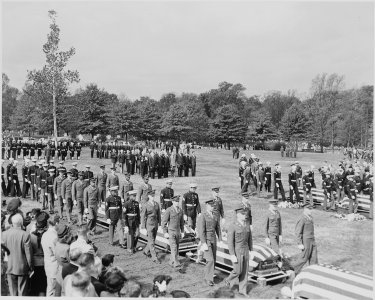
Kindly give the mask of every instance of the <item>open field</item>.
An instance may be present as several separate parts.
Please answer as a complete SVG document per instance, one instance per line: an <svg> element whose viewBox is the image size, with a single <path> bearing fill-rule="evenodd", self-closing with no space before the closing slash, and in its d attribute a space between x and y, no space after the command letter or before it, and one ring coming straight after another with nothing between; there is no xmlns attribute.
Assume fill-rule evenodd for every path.
<svg viewBox="0 0 375 300"><path fill-rule="evenodd" d="M349 270L373 276L373 222L369 220L351 223L331 217L332 213L315 210L313 214L315 222L315 232L318 249L319 262L336 265ZM101 233L96 235L93 239L94 243L99 247L101 254L112 253L116 255L115 264L124 268L128 276L136 279L145 284L150 284L154 276L158 274L170 274L173 278L169 289L179 289L184 290L194 297L204 297L218 286L222 286L221 282L225 275L219 273L215 281L219 284L213 288L205 286L203 282L203 266L186 261L184 265L185 274L181 274L172 270L167 263L170 255L158 252L163 264L157 266L144 257L142 253L137 253L131 256L122 249L108 245L108 233L100 228ZM211 187L217 186L221 187L220 195L223 200L226 220L230 221L233 217L231 210L240 200L240 183L238 177L238 161L232 158L232 151L200 149L196 150L197 158L197 176L193 178L175 178L173 186L176 195L188 191L188 185L192 180L198 183L198 193L202 202L211 195ZM294 236L294 227L302 211L301 209L280 209L283 223L283 236L284 242L283 251L293 258L299 253ZM264 217L268 208L268 194L260 198L252 198L253 230L253 238L256 243L264 244ZM253 151L263 162L270 161L272 166L277 162L281 164L284 189L288 191L287 177L290 163L296 160L291 158L281 158L279 152ZM297 159L304 170L312 164L317 168L322 164L324 160L331 161L335 164L342 158L338 155L311 153L297 153ZM282 284L261 288L250 284L250 298L274 298L280 296L280 291ZM90 164L94 173L98 172L100 163L110 164L110 160L99 160L89 158L89 150L85 147L82 158L78 163L78 170L83 169L85 164ZM150 179L150 182L156 190L156 198L158 199L160 190L164 187L165 179ZM22 207L25 212L39 204L28 200L23 201ZM140 175L135 175L131 178L136 189L141 181ZM321 185L320 175L316 170L315 177L317 188ZM67 161L65 165L68 170L71 166L71 161ZM120 181L124 181L124 175L120 175ZM286 281L286 285L291 283Z"/></svg>

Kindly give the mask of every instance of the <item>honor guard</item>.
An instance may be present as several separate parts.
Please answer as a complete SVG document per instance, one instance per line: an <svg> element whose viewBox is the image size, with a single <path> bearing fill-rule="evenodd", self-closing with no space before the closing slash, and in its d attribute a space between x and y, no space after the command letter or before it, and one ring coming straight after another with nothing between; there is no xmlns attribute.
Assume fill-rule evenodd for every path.
<svg viewBox="0 0 375 300"><path fill-rule="evenodd" d="M300 202L300 199L298 189L298 185L299 175L296 170L297 166L294 164L292 164L291 167L291 171L288 176L289 177L288 182L289 182L290 200L293 204L294 203L293 194L294 194L298 203Z"/></svg>
<svg viewBox="0 0 375 300"><path fill-rule="evenodd" d="M111 186L110 191L111 195L106 199L105 206L105 211L107 222L109 225L109 241L110 245L114 245L113 241L113 237L115 229L117 228L119 239L119 243L120 247L125 249L127 247L124 243L123 231L122 218L122 206L121 199L118 195L118 186Z"/></svg>
<svg viewBox="0 0 375 300"><path fill-rule="evenodd" d="M330 208L331 210L335 210L335 196L334 198L335 190L334 183L331 177L331 175L330 171L327 171L325 174L325 178L323 182L324 196L323 208L324 210L328 210L327 204L327 200L329 197L330 204Z"/></svg>
<svg viewBox="0 0 375 300"><path fill-rule="evenodd" d="M187 221L189 226L194 230L195 230L196 226L196 222L197 216L201 214L201 209L199 201L199 197L197 193L196 194L197 184L195 183L191 183L189 192L185 193L183 197L183 206L184 220Z"/></svg>
<svg viewBox="0 0 375 300"><path fill-rule="evenodd" d="M65 171L62 169L60 169L59 172L59 176L58 176L54 179L54 183L53 190L55 198L56 204L60 218L62 219L63 217L63 203L62 188L62 184L65 179Z"/></svg>
<svg viewBox="0 0 375 300"><path fill-rule="evenodd" d="M277 208L278 201L274 199L270 199L272 200L269 200L269 209L267 213L265 228L266 240L265 240L267 245L269 246L278 253L280 252L279 246L282 242L282 229L281 216Z"/></svg>
<svg viewBox="0 0 375 300"><path fill-rule="evenodd" d="M50 214L54 214L54 193L53 188L55 176L55 170L53 169L48 169L49 175L47 178L47 187L46 191L47 195L47 199L49 208L49 212Z"/></svg>
<svg viewBox="0 0 375 300"><path fill-rule="evenodd" d="M90 185L91 178L94 178L94 174L93 173L90 169L91 168L90 165L85 165L86 170L84 172L84 177L85 185L86 187Z"/></svg>
<svg viewBox="0 0 375 300"><path fill-rule="evenodd" d="M130 173L126 172L125 173L125 180L121 187L120 194L121 198L124 204L125 203L128 201L129 197L129 196L128 192L134 190L133 184L130 180Z"/></svg>
<svg viewBox="0 0 375 300"><path fill-rule="evenodd" d="M34 158L32 158L32 162L33 164L29 167L28 174L28 179L30 183L30 186L31 200L33 200L37 199L37 195L36 180L36 172L38 168L37 164L37 160Z"/></svg>
<svg viewBox="0 0 375 300"><path fill-rule="evenodd" d="M303 204L307 203L307 195L309 198L309 204L312 209L314 206L314 204L311 190L312 186L309 175L309 171L307 170L306 169L305 174L302 178L303 194L304 192L303 200Z"/></svg>
<svg viewBox="0 0 375 300"><path fill-rule="evenodd" d="M83 201L84 203L85 213L88 214L88 229L90 230L91 234L94 234L96 230L97 214L98 209L100 204L99 199L99 190L97 187L95 178L90 178L90 185L85 188L84 191L84 197Z"/></svg>
<svg viewBox="0 0 375 300"><path fill-rule="evenodd" d="M66 211L68 223L71 223L71 215L73 207L72 192L72 185L74 181L72 174L73 173L70 169L66 174L67 174L67 178L62 182L61 189L61 194Z"/></svg>
<svg viewBox="0 0 375 300"><path fill-rule="evenodd" d="M125 224L125 234L127 234L127 248L129 253L136 253L136 246L138 239L139 235L140 217L140 211L139 204L136 200L136 196L137 192L135 190L131 190L127 192L127 200L124 204L123 213Z"/></svg>
<svg viewBox="0 0 375 300"><path fill-rule="evenodd" d="M72 197L74 205L77 206L78 212L78 226L81 226L83 222L84 212L84 190L86 187L86 185L84 181L84 173L82 170L78 175L78 180L75 180L72 185Z"/></svg>
<svg viewBox="0 0 375 300"><path fill-rule="evenodd" d="M219 218L220 221L221 219L221 224L222 226L225 222L223 205L222 200L219 196L220 188L221 187L215 187L213 188L212 189L212 194L214 201L214 207L213 214Z"/></svg>
<svg viewBox="0 0 375 300"><path fill-rule="evenodd" d="M265 169L265 188L266 192L271 192L271 181L272 175L270 163L271 162L267 161Z"/></svg>
<svg viewBox="0 0 375 300"><path fill-rule="evenodd" d="M278 199L278 192L279 190L282 197L282 201L286 201L285 196L285 194L281 179L281 168L279 164L277 163L275 164L274 179L274 199Z"/></svg>
<svg viewBox="0 0 375 300"><path fill-rule="evenodd" d="M172 185L173 183L171 179L168 179L166 182L166 186L165 188L161 190L160 197L160 201L162 212L165 212L167 208L171 207L173 205L172 203L172 199L174 196L174 190L172 189Z"/></svg>
<svg viewBox="0 0 375 300"><path fill-rule="evenodd" d="M25 156L24 160L24 164L22 168L22 176L23 180L22 193L22 198L24 198L25 199L28 194L30 186L30 183L28 178L29 162L29 161Z"/></svg>

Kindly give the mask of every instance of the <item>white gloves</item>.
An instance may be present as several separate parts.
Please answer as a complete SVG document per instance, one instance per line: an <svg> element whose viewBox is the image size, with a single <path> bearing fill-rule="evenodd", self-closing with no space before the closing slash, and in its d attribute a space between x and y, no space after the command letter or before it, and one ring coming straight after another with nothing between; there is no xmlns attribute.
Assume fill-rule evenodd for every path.
<svg viewBox="0 0 375 300"><path fill-rule="evenodd" d="M143 229L140 229L140 233L147 236L147 230L145 228L141 228Z"/></svg>
<svg viewBox="0 0 375 300"><path fill-rule="evenodd" d="M185 234L184 232L181 232L181 238L184 238Z"/></svg>
<svg viewBox="0 0 375 300"><path fill-rule="evenodd" d="M283 241L283 239L281 235L279 235L279 243L282 243Z"/></svg>
<svg viewBox="0 0 375 300"><path fill-rule="evenodd" d="M253 225L250 225L250 228L252 232L253 230Z"/></svg>
<svg viewBox="0 0 375 300"><path fill-rule="evenodd" d="M265 241L267 245L270 245L271 243L269 238L266 238Z"/></svg>
<svg viewBox="0 0 375 300"><path fill-rule="evenodd" d="M184 215L184 221L187 221L187 217L188 216Z"/></svg>
<svg viewBox="0 0 375 300"><path fill-rule="evenodd" d="M125 226L124 229L125 234L129 232L129 227L127 226Z"/></svg>
<svg viewBox="0 0 375 300"><path fill-rule="evenodd" d="M16 183L16 180L13 180L14 183Z"/></svg>
<svg viewBox="0 0 375 300"><path fill-rule="evenodd" d="M85 208L84 213L87 214L88 214L88 208Z"/></svg>
<svg viewBox="0 0 375 300"><path fill-rule="evenodd" d="M78 206L76 205L78 204L76 200L74 200L74 206Z"/></svg>
<svg viewBox="0 0 375 300"><path fill-rule="evenodd" d="M288 187L292 190L294 188L291 186Z"/></svg>
<svg viewBox="0 0 375 300"><path fill-rule="evenodd" d="M298 247L300 250L304 250L304 245L303 244L299 244Z"/></svg>
<svg viewBox="0 0 375 300"><path fill-rule="evenodd" d="M201 247L201 251L208 251L208 247L206 243L202 243Z"/></svg>
<svg viewBox="0 0 375 300"><path fill-rule="evenodd" d="M66 200L64 199L63 198L63 203L66 204Z"/></svg>
<svg viewBox="0 0 375 300"><path fill-rule="evenodd" d="M276 182L276 187L279 188L279 186Z"/></svg>
<svg viewBox="0 0 375 300"><path fill-rule="evenodd" d="M164 232L164 237L167 238L169 238L169 234L166 232L165 234Z"/></svg>
<svg viewBox="0 0 375 300"><path fill-rule="evenodd" d="M45 196L48 196L48 193L45 193Z"/></svg>
<svg viewBox="0 0 375 300"><path fill-rule="evenodd" d="M163 213L167 210L164 209L162 209L162 213Z"/></svg>
<svg viewBox="0 0 375 300"><path fill-rule="evenodd" d="M224 244L223 241L219 241L217 244L218 247L223 248L224 248Z"/></svg>
<svg viewBox="0 0 375 300"><path fill-rule="evenodd" d="M107 219L107 223L110 224L111 224L111 220L109 219Z"/></svg>
<svg viewBox="0 0 375 300"><path fill-rule="evenodd" d="M237 263L238 261L236 256L234 255L232 255L230 256L233 263Z"/></svg>

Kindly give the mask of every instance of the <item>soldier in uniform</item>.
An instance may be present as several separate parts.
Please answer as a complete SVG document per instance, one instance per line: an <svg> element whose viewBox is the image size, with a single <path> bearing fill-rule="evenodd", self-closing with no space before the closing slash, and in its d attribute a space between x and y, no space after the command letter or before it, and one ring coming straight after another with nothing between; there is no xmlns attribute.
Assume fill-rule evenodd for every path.
<svg viewBox="0 0 375 300"><path fill-rule="evenodd" d="M90 180L95 177L94 176L93 172L90 169L90 165L86 165L86 167L85 165L86 171L84 171L84 175L85 187L89 186L90 184Z"/></svg>
<svg viewBox="0 0 375 300"><path fill-rule="evenodd" d="M25 142L23 142L21 147L22 147L23 158L26 158L28 155L28 144Z"/></svg>
<svg viewBox="0 0 375 300"><path fill-rule="evenodd" d="M136 196L137 192L134 189L127 191L127 196L128 200L124 204L123 214L125 223L125 234L127 234L127 248L129 253L136 253L136 246L139 234L140 216L140 211L139 204L136 200Z"/></svg>
<svg viewBox="0 0 375 300"><path fill-rule="evenodd" d="M347 178L347 182L346 187L347 193L349 200L349 214L356 213L357 211L358 203L357 201L356 184L353 177L355 176L353 175L348 175ZM354 201L354 206L353 204Z"/></svg>
<svg viewBox="0 0 375 300"><path fill-rule="evenodd" d="M164 158L165 156L163 169L164 175L163 173L164 178L167 178L168 176L170 165L170 159L168 154L164 151Z"/></svg>
<svg viewBox="0 0 375 300"><path fill-rule="evenodd" d="M260 194L262 190L264 182L265 182L265 173L262 162L259 162L258 165L258 167L256 171L257 190L257 192L258 197L260 197Z"/></svg>
<svg viewBox="0 0 375 300"><path fill-rule="evenodd" d="M272 175L270 163L271 162L267 161L267 166L265 168L265 191L267 192L271 192L271 179Z"/></svg>
<svg viewBox="0 0 375 300"><path fill-rule="evenodd" d="M205 202L206 204L206 210L199 219L198 227L198 231L200 239L202 244L201 248L204 252L204 258L206 259L207 263L205 268L205 272L204 276L206 284L210 286L214 285L213 279L215 263L216 263L216 254L217 246L216 235L221 243L222 239L220 226L220 222L217 217L213 214L214 204L213 199L210 199Z"/></svg>
<svg viewBox="0 0 375 300"><path fill-rule="evenodd" d="M369 219L373 219L373 210L374 212L373 205L373 185L374 177L372 177L370 178L369 187L370 202L369 215Z"/></svg>
<svg viewBox="0 0 375 300"><path fill-rule="evenodd" d="M146 175L143 177L143 181L145 181L139 186L137 194L137 202L140 203L140 206L142 210L142 206L148 201L148 194L151 190L152 192L152 186L153 185L149 184L149 177L150 176Z"/></svg>
<svg viewBox="0 0 375 300"><path fill-rule="evenodd" d="M178 259L180 238L184 238L184 225L183 214L182 210L179 205L180 196L178 195L171 198L173 205L167 208L163 215L162 222L162 226L165 238L169 239L169 243L171 250L170 260L169 263L172 267L178 268L182 267Z"/></svg>
<svg viewBox="0 0 375 300"><path fill-rule="evenodd" d="M40 199L40 177L41 173L43 170L43 163L44 162L40 161L38 163L38 168L36 170L36 185L35 183L36 191L36 198L39 203Z"/></svg>
<svg viewBox="0 0 375 300"><path fill-rule="evenodd" d="M161 224L161 215L160 208L159 204L154 201L155 191L155 190L148 191L148 201L142 204L141 217L141 232L143 235L147 235L148 242L146 247L144 249L142 253L148 257L152 257L153 262L161 264L156 254L155 249L155 241L158 229Z"/></svg>
<svg viewBox="0 0 375 300"><path fill-rule="evenodd" d="M220 221L221 219L221 224L222 226L225 222L223 205L222 200L219 196L220 188L221 187L216 187L212 188L212 194L214 202L214 208L213 213Z"/></svg>
<svg viewBox="0 0 375 300"><path fill-rule="evenodd" d="M312 188L316 188L316 186L314 176L314 167L315 166L311 165L309 173L309 177L311 185Z"/></svg>
<svg viewBox="0 0 375 300"><path fill-rule="evenodd" d="M36 148L35 141L31 141L30 146L30 157L34 157L35 155L35 150Z"/></svg>
<svg viewBox="0 0 375 300"><path fill-rule="evenodd" d="M303 200L303 204L306 204L307 202L307 196L309 196L310 209L314 207L314 204L311 189L312 185L310 181L309 172L307 169L305 172L305 174L302 178L303 192L304 193Z"/></svg>
<svg viewBox="0 0 375 300"><path fill-rule="evenodd" d="M300 273L301 269L308 261L310 265L318 264L317 249L314 233L314 223L310 208L309 209L308 204L303 204L304 209L303 214L296 224L295 233L297 238L298 248L302 251L301 256L295 264L294 269L296 274Z"/></svg>
<svg viewBox="0 0 375 300"><path fill-rule="evenodd" d="M29 164L29 160L24 155L24 164L22 168L22 177L23 181L22 194L22 198L25 199L28 194L30 186L30 183L28 178Z"/></svg>
<svg viewBox="0 0 375 300"><path fill-rule="evenodd" d="M77 154L77 160L80 160L81 152L82 148L80 143L79 141L75 147Z"/></svg>
<svg viewBox="0 0 375 300"><path fill-rule="evenodd" d="M76 180L78 178L78 174L79 172L77 168L77 162L74 162L72 163L73 167L71 168L72 174L72 178L73 176Z"/></svg>
<svg viewBox="0 0 375 300"><path fill-rule="evenodd" d="M196 225L197 216L201 214L201 209L199 201L199 197L197 193L196 194L197 184L195 183L191 183L189 192L185 193L183 196L183 206L184 220L187 221L189 226L195 231Z"/></svg>
<svg viewBox="0 0 375 300"><path fill-rule="evenodd" d="M154 151L151 151L149 159L149 174L152 179L156 178L155 177L155 170L156 172L155 165L155 155Z"/></svg>
<svg viewBox="0 0 375 300"><path fill-rule="evenodd" d="M49 163L49 167L47 168L52 169L54 170L54 178L58 175L56 166L54 164L54 159L52 158Z"/></svg>
<svg viewBox="0 0 375 300"><path fill-rule="evenodd" d="M180 152L176 154L176 164L178 171L178 177L182 177L182 173L184 160L183 155L181 150Z"/></svg>
<svg viewBox="0 0 375 300"><path fill-rule="evenodd" d="M301 186L301 182L303 173L302 169L299 163L299 161L297 161L295 162L297 177L297 185L298 187Z"/></svg>
<svg viewBox="0 0 375 300"><path fill-rule="evenodd" d="M95 142L91 141L90 146L90 150L91 158L95 157L94 156L94 151L96 147L94 146L96 146Z"/></svg>
<svg viewBox="0 0 375 300"><path fill-rule="evenodd" d="M186 152L183 157L184 174L185 177L188 177L189 175L190 159L189 154Z"/></svg>
<svg viewBox="0 0 375 300"><path fill-rule="evenodd" d="M110 157L113 169L114 168L116 167L116 162L117 164L118 157L116 153L115 149L112 149L111 154L110 152Z"/></svg>
<svg viewBox="0 0 375 300"><path fill-rule="evenodd" d="M97 146L96 148L97 152L97 158L101 159L102 157L102 142L100 142Z"/></svg>
<svg viewBox="0 0 375 300"><path fill-rule="evenodd" d="M334 180L334 183L337 194L337 198L338 202L341 202L343 200L344 196L344 173L343 175L344 170L342 168L338 168L340 169L337 169Z"/></svg>
<svg viewBox="0 0 375 300"><path fill-rule="evenodd" d="M278 163L275 164L274 179L274 184L275 182L274 191L274 199L278 199L278 191L280 191L282 197L282 201L286 201L285 196L285 195L281 179L281 168Z"/></svg>
<svg viewBox="0 0 375 300"><path fill-rule="evenodd" d="M88 214L88 229L90 230L91 234L94 234L96 230L97 214L97 213L99 206L99 190L96 185L96 179L92 177L91 179L90 177L90 184L84 190L84 194L83 201L84 205L85 213Z"/></svg>
<svg viewBox="0 0 375 300"><path fill-rule="evenodd" d="M105 165L101 165L100 168L101 169L99 173L98 173L96 177L99 194L99 201L100 201L99 205L103 202L105 202L106 196L106 187L107 179L108 175L105 172Z"/></svg>
<svg viewBox="0 0 375 300"><path fill-rule="evenodd" d="M130 174L127 172L125 172L125 181L121 187L120 191L120 195L123 203L127 202L129 197L128 196L128 192L134 189L133 184L130 180Z"/></svg>
<svg viewBox="0 0 375 300"><path fill-rule="evenodd" d="M113 240L114 231L117 225L117 230L119 238L119 243L120 247L125 249L127 247L124 243L123 229L122 216L122 206L121 199L118 195L118 186L111 186L110 191L111 195L106 199L105 206L105 211L107 222L109 225L109 237L110 245L114 245Z"/></svg>
<svg viewBox="0 0 375 300"><path fill-rule="evenodd" d="M298 183L297 181L299 180L298 177L299 176L296 170L296 168L297 168L295 164L292 164L291 167L291 171L288 176L289 178L288 183L289 181L290 200L293 204L294 203L293 194L294 194L298 203L300 202L300 200L298 188Z"/></svg>
<svg viewBox="0 0 375 300"><path fill-rule="evenodd" d="M47 178L49 174L48 171L48 165L46 162L44 165L43 163L43 168L40 173L39 182L39 188L38 188L40 195L40 203L42 203L42 210L45 210L47 206L46 207L47 195Z"/></svg>
<svg viewBox="0 0 375 300"><path fill-rule="evenodd" d="M17 165L18 161L16 160L15 160L12 165L10 169L11 181L11 183L10 196L15 197L15 196L20 197L21 197L22 193L20 187L18 176Z"/></svg>
<svg viewBox="0 0 375 300"><path fill-rule="evenodd" d="M63 171L64 175L67 171L67 170L65 166L64 165L64 161L60 161L59 164L59 168L58 166L57 170L60 175L60 171Z"/></svg>
<svg viewBox="0 0 375 300"><path fill-rule="evenodd" d="M62 182L61 189L61 194L65 208L67 216L68 223L70 224L71 222L71 215L73 207L72 192L72 185L74 180L72 177L73 172L70 170L65 174L67 174L67 178Z"/></svg>
<svg viewBox="0 0 375 300"><path fill-rule="evenodd" d="M48 169L47 185L46 192L47 196L46 194L48 204L49 212L50 214L54 214L54 193L53 189L55 176L54 174L55 170L53 169Z"/></svg>
<svg viewBox="0 0 375 300"><path fill-rule="evenodd" d="M166 187L160 191L160 202L162 213L164 213L167 209L173 205L172 203L172 199L174 196L174 191L172 188L172 183L173 185L172 179L168 179L166 182Z"/></svg>
<svg viewBox="0 0 375 300"><path fill-rule="evenodd" d="M77 206L78 212L78 226L80 226L83 224L84 208L85 210L84 203L84 190L86 186L84 179L84 173L82 170L78 175L78 180L75 180L72 185L72 199L75 206Z"/></svg>
<svg viewBox="0 0 375 300"><path fill-rule="evenodd" d="M195 151L192 151L192 154L190 156L191 174L192 175L190 176L195 177L196 173L196 163L197 159L196 158Z"/></svg>
<svg viewBox="0 0 375 300"><path fill-rule="evenodd" d="M334 183L331 177L331 173L328 171L324 174L326 175L324 180L323 181L324 197L323 208L324 210L328 210L327 205L327 199L329 196L329 201L331 201L330 209L333 210L335 209L334 189Z"/></svg>
<svg viewBox="0 0 375 300"><path fill-rule="evenodd" d="M279 244L283 243L282 242L282 229L281 216L277 208L278 201L274 199L270 199L272 200L269 200L269 209L267 213L267 215L265 227L265 231L266 239L265 241L268 246L272 246L270 247L277 252L280 252Z"/></svg>
<svg viewBox="0 0 375 300"><path fill-rule="evenodd" d="M5 177L4 178L5 174L5 171L3 165L4 161L2 159L1 164L2 164L1 169L1 185L4 198L5 197L9 196L8 195L6 186ZM3 200L2 204L4 205L6 204L6 200Z"/></svg>
<svg viewBox="0 0 375 300"><path fill-rule="evenodd" d="M239 293L242 295L247 296L248 271L249 265L249 261L250 257L249 252L253 250L252 232L251 232L249 224L246 221L246 212L241 204L234 209L236 217L236 221L229 227L228 232L228 236L227 240L229 252L233 265L233 270L229 275L224 281L226 286L231 287L238 279L239 285Z"/></svg>
<svg viewBox="0 0 375 300"><path fill-rule="evenodd" d="M37 197L36 182L36 171L38 167L36 163L37 160L34 157L32 160L33 164L29 167L28 172L28 179L30 183L31 193L31 199L33 200Z"/></svg>
<svg viewBox="0 0 375 300"><path fill-rule="evenodd" d="M65 179L65 171L62 169L61 169L57 172L59 172L59 176L57 176L54 180L53 186L53 190L55 198L56 204L60 218L62 219L63 217L63 197L61 192L62 184Z"/></svg>
<svg viewBox="0 0 375 300"><path fill-rule="evenodd" d="M125 173L124 172L125 162L125 154L123 149L121 149L119 154L118 157L118 161L120 165L121 170L121 174Z"/></svg>
<svg viewBox="0 0 375 300"><path fill-rule="evenodd" d="M247 192L241 194L241 202L245 211L247 212L247 217L246 219L249 223L251 231L252 229L253 231L252 220L252 216L250 200L250 194Z"/></svg>
<svg viewBox="0 0 375 300"><path fill-rule="evenodd" d="M107 185L108 191L111 187L115 186L119 187L119 178L117 174L116 173L116 169L115 167L111 167L111 172L108 176L107 181Z"/></svg>
<svg viewBox="0 0 375 300"><path fill-rule="evenodd" d="M130 174L132 174L132 170L131 155L130 150L127 150L126 153L125 157L126 167L126 171Z"/></svg>

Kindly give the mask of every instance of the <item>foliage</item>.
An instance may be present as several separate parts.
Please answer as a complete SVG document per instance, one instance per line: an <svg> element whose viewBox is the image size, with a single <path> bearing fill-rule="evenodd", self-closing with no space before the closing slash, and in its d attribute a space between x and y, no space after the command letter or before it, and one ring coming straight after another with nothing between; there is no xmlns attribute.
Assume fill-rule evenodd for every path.
<svg viewBox="0 0 375 300"><path fill-rule="evenodd" d="M2 126L3 130L10 129L10 121L11 117L15 110L17 106L17 98L19 97L20 93L17 88L15 88L9 85L9 81L10 81L8 77L5 73L2 73Z"/></svg>
<svg viewBox="0 0 375 300"><path fill-rule="evenodd" d="M307 139L306 133L307 135L308 130L311 126L311 123L307 117L302 106L297 104L294 104L286 111L282 119L280 130L281 134L286 141L295 140Z"/></svg>

